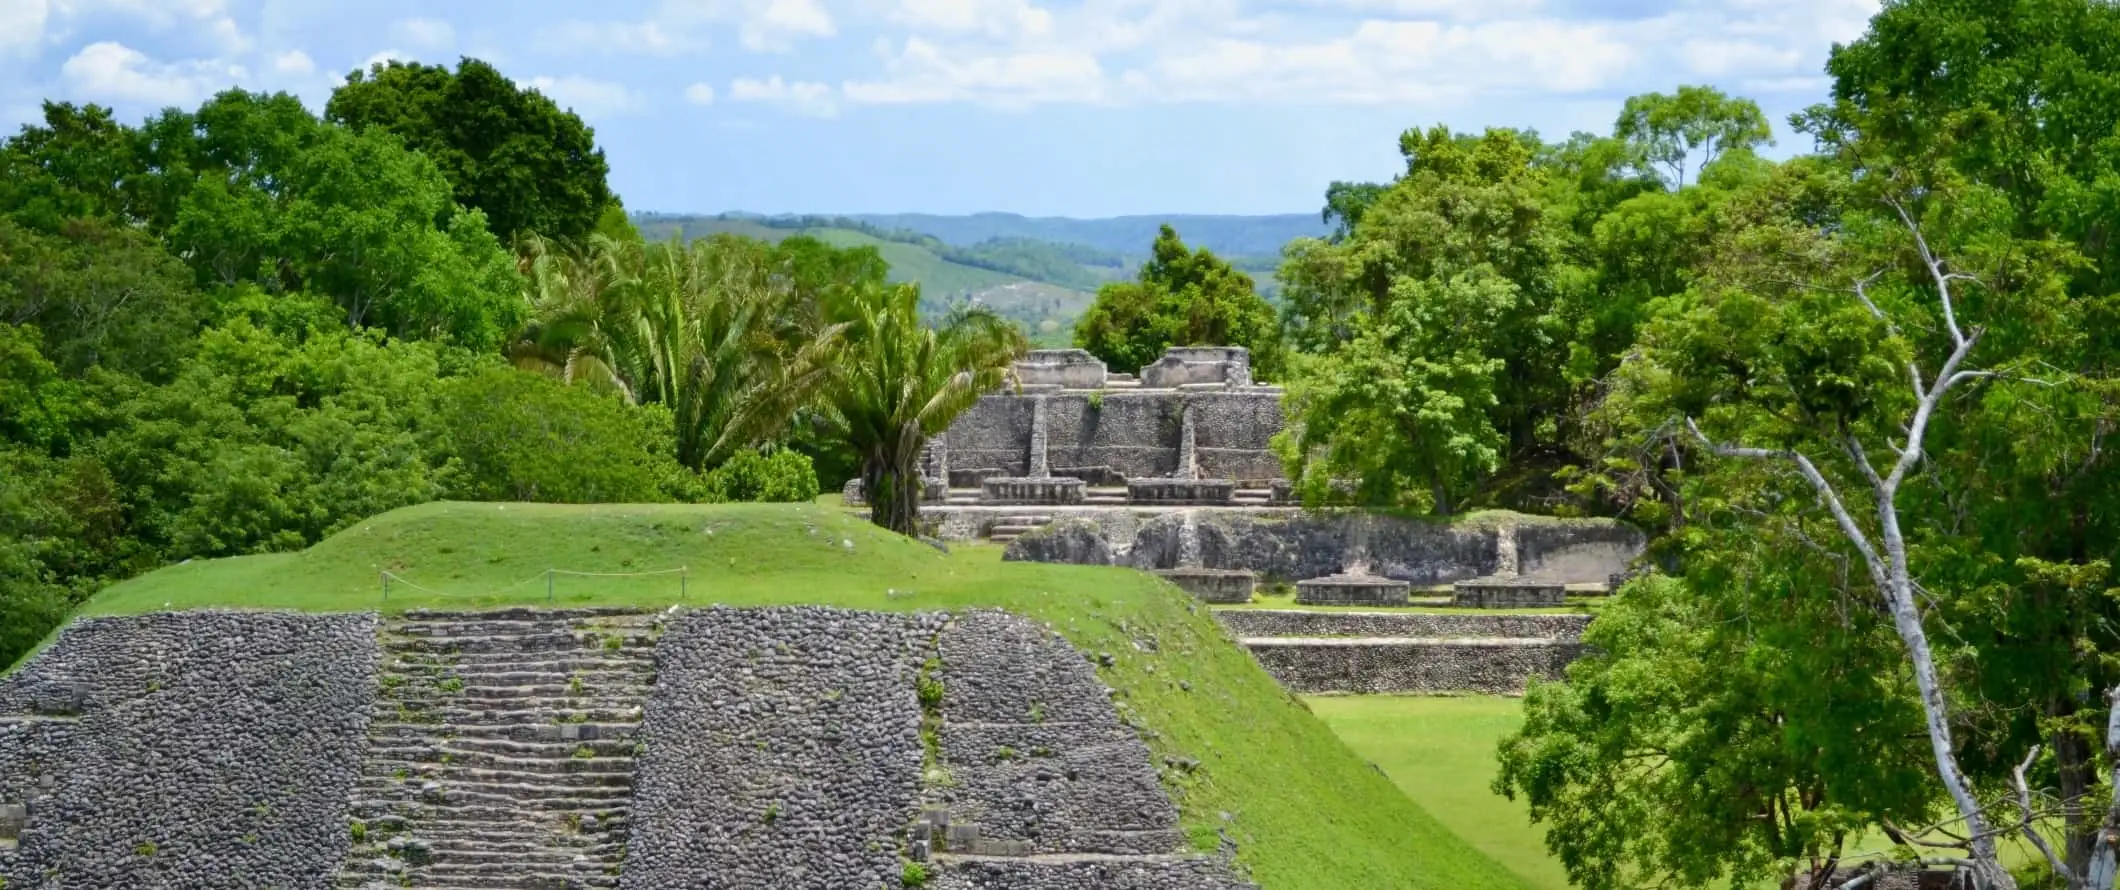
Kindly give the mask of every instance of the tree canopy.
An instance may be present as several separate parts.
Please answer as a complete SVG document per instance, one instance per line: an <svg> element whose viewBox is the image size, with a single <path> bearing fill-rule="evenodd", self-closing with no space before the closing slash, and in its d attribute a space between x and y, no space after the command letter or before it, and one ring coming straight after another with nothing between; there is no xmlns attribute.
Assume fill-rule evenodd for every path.
<svg viewBox="0 0 2120 890"><path fill-rule="evenodd" d="M1282 353L1274 309L1257 292L1253 279L1204 248L1189 249L1171 226L1165 224L1152 245L1151 256L1132 282L1115 282L1100 286L1095 302L1076 323L1075 344L1103 360L1111 368L1129 372L1157 361L1170 346L1243 346L1251 351L1255 376L1267 380L1277 379L1282 372Z"/></svg>
<svg viewBox="0 0 2120 890"><path fill-rule="evenodd" d="M444 66L392 60L348 73L346 82L334 91L325 109L325 118L362 134L377 130L395 135L408 147L432 159L449 182L455 202L484 213L493 233L508 242L524 232L571 241L592 232L615 199L607 183L608 165L590 126L536 90L515 84L486 62L464 57L453 72Z"/></svg>

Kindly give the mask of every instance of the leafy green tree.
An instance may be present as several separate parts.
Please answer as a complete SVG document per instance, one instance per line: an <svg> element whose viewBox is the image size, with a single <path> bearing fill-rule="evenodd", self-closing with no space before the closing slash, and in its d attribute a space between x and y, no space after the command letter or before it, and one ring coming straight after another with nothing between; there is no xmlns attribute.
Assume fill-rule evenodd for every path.
<svg viewBox="0 0 2120 890"><path fill-rule="evenodd" d="M67 221L89 217L128 220L140 218L138 174L144 169L138 133L116 121L109 108L91 104L81 106L47 101L42 104L42 125L28 124L0 150L0 210L24 226L54 233Z"/></svg>
<svg viewBox="0 0 2120 890"><path fill-rule="evenodd" d="M206 299L192 287L190 272L150 235L90 217L65 223L57 235L41 234L0 216L0 323L35 325L42 330L45 351L69 375L78 376L94 366L166 380L189 349L207 313Z"/></svg>
<svg viewBox="0 0 2120 890"><path fill-rule="evenodd" d="M918 514L923 488L919 462L928 440L942 432L962 413L1005 380L1013 363L1027 346L1021 331L987 310L974 308L958 311L933 328L921 323L916 287L893 286L860 293L834 311L850 321L847 345L838 357L831 382L822 392L836 432L861 459L861 476L874 523L905 535L918 534Z"/></svg>
<svg viewBox="0 0 2120 890"><path fill-rule="evenodd" d="M447 383L437 413L457 466L445 494L452 499L573 503L623 503L667 501L688 472L675 463L668 413L652 406L638 407L541 375L499 366Z"/></svg>
<svg viewBox="0 0 2120 890"><path fill-rule="evenodd" d="M487 62L464 57L452 73L447 67L394 60L351 73L326 104L325 118L363 134L376 130L391 132L408 147L435 160L452 187L455 202L483 212L493 233L508 242L528 232L557 239L578 239L596 230L613 197L607 183L608 165L590 126L534 89L520 88Z"/></svg>
<svg viewBox="0 0 2120 890"><path fill-rule="evenodd" d="M1134 282L1109 283L1100 288L1095 302L1076 324L1075 343L1117 369L1136 369L1157 361L1168 347L1210 345L1242 346L1250 350L1256 375L1264 379L1279 379L1283 366L1278 326L1273 309L1257 292L1252 279L1206 249L1189 250L1169 224L1162 226L1151 253Z"/></svg>
<svg viewBox="0 0 2120 890"><path fill-rule="evenodd" d="M531 273L536 319L509 353L519 365L613 392L633 403L662 405L674 414L677 459L686 467L705 473L742 451L773 441L825 381L840 332L836 326L805 328L797 339L787 319L808 312L794 298L796 290L777 280L771 246L730 235L687 244L676 240L648 245L593 237L585 249L573 249L540 239L532 242Z"/></svg>
<svg viewBox="0 0 2120 890"><path fill-rule="evenodd" d="M1566 294L1581 285L1565 254L1567 233L1549 212L1547 175L1522 133L1501 129L1470 141L1439 127L1401 140L1410 169L1367 209L1354 233L1337 243L1302 240L1288 249L1286 318L1297 339L1321 354L1298 365L1286 404L1291 422L1280 446L1291 475L1311 500L1333 497L1345 479L1357 501L1451 512L1506 460L1556 436L1551 426L1568 399L1559 340Z"/></svg>
<svg viewBox="0 0 2120 890"><path fill-rule="evenodd" d="M1807 551L1798 536L1832 534L1814 519L1785 514L1769 520L1776 532L1762 537L1749 521L1697 533L1687 579L1656 575L1636 580L1619 592L1585 632L1586 656L1569 666L1564 683L1533 683L1525 698L1525 724L1500 742L1497 793L1525 800L1574 886L1589 890L1658 886L1761 886L1786 878L1791 868L1825 873L1880 820L1922 825L1934 809L1920 738L1921 717L1886 623L1875 611L1851 605L1838 565Z"/></svg>
<svg viewBox="0 0 2120 890"><path fill-rule="evenodd" d="M775 449L770 452L746 449L705 475L702 484L704 500L711 502L764 502L805 503L815 500L819 494L818 478L807 455L787 449Z"/></svg>
<svg viewBox="0 0 2120 890"><path fill-rule="evenodd" d="M1615 126L1615 136L1628 147L1644 168L1667 170L1672 187L1686 186L1688 171L1698 171L1714 161L1721 153L1750 150L1771 142L1771 130L1757 104L1748 99L1731 97L1712 87L1691 85L1679 87L1673 94L1651 93L1628 98Z"/></svg>

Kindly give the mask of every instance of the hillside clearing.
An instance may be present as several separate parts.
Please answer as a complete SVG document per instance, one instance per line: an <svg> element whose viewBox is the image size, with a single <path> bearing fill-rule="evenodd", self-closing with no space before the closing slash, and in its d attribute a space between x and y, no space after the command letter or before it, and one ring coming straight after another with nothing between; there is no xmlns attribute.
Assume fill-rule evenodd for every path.
<svg viewBox="0 0 2120 890"><path fill-rule="evenodd" d="M303 552L198 562L174 566L110 588L83 607L91 615L212 607L341 610L482 607L515 604L672 606L685 605L827 604L860 609L911 610L1001 607L1047 622L1098 661L1123 716L1139 720L1178 801L1187 834L1204 850L1226 838L1236 843L1239 858L1265 890L1342 890L1346 888L1521 888L1518 877L1463 841L1398 791L1263 672L1196 603L1150 575L1114 568L1000 562L997 547L966 548L947 555L818 505L562 505L434 503L371 517ZM682 568L684 575L616 575ZM547 576L547 569L613 574ZM396 576L384 600L383 572Z"/></svg>

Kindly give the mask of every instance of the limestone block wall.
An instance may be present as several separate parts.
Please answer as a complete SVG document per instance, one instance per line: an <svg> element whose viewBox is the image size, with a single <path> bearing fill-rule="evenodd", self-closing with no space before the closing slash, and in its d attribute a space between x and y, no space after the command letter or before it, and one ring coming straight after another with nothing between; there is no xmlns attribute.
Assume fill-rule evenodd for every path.
<svg viewBox="0 0 2120 890"><path fill-rule="evenodd" d="M1026 890L1239 890L1224 860L1190 854L1145 745L1118 717L1090 662L1048 628L1002 612L881 614L812 607L713 609L664 614L595 610L517 610L397 616L204 612L78 621L19 672L0 680L0 875L8 888L325 890L662 887L898 890L917 825L940 825L949 843L982 836L994 843L930 850L928 887Z"/></svg>
<svg viewBox="0 0 2120 890"><path fill-rule="evenodd" d="M1454 693L1521 694L1529 677L1557 679L1582 650L1582 644L1533 639L1285 638L1245 640L1247 647L1263 667L1291 691L1299 693Z"/></svg>
<svg viewBox="0 0 2120 890"><path fill-rule="evenodd" d="M1251 570L1265 579L1289 582L1335 574L1346 569L1355 541L1354 514L1217 510L1196 512L1193 522L1203 568ZM1496 529L1487 526L1442 524L1382 515L1369 518L1368 549L1372 573L1418 585L1432 585L1490 574L1497 568ZM1185 516L1174 514L1140 524L1126 563L1145 570L1178 567L1186 523Z"/></svg>
<svg viewBox="0 0 2120 890"><path fill-rule="evenodd" d="M1184 413L1190 404L1195 427L1196 459L1202 476L1262 486L1284 477L1279 461L1269 449L1270 440L1283 426L1278 390L1238 390L1193 392L1106 390L1095 395L1078 391L1031 397L1004 393L986 396L960 416L946 434L954 486L975 485L982 470L1020 476L1027 472L1034 401L1045 402L1048 463L1054 474L1096 476L1084 471L1099 467L1126 479L1168 478L1177 471ZM1115 478L1099 476L1090 480L1099 484L1113 483Z"/></svg>
<svg viewBox="0 0 2120 890"><path fill-rule="evenodd" d="M1378 637L1451 638L1536 638L1579 641L1592 616L1569 614L1537 615L1444 614L1432 613L1277 610L1217 610L1215 615L1233 635L1241 637Z"/></svg>
<svg viewBox="0 0 2120 890"><path fill-rule="evenodd" d="M33 795L19 848L0 865L8 886L51 888L326 888L350 840L345 811L357 772L376 674L375 617L192 612L76 622L30 664L0 684L0 746L0 796L51 780L42 797ZM76 696L75 714L52 713L38 704Z"/></svg>
<svg viewBox="0 0 2120 890"><path fill-rule="evenodd" d="M941 619L812 608L715 609L684 614L668 626L657 650L657 679L646 706L632 812L634 824L619 888L645 890L676 887L895 888L903 836L915 817L922 756L915 681L923 650L940 627Z"/></svg>
<svg viewBox="0 0 2120 890"><path fill-rule="evenodd" d="M952 781L932 790L929 800L949 805L951 821L976 824L984 837L1022 841L1036 854L1152 855L1178 852L1187 842L1177 828L1177 810L1161 788L1145 745L1116 718L1105 689L1086 660L1055 633L1000 611L976 611L957 616L938 638L942 690L939 727L940 761Z"/></svg>
<svg viewBox="0 0 2120 890"><path fill-rule="evenodd" d="M1525 576L1559 579L1603 579L1598 576L1624 571L1633 558L1645 550L1647 538L1639 529L1615 522L1549 523L1524 524L1517 529L1516 544L1519 572Z"/></svg>

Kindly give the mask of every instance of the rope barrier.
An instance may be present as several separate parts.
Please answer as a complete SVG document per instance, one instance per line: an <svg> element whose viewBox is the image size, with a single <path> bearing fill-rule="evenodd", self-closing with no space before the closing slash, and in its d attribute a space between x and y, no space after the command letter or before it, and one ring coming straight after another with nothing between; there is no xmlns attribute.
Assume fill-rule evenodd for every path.
<svg viewBox="0 0 2120 890"><path fill-rule="evenodd" d="M556 576L608 578L651 577L675 574L679 576L680 600L688 598L689 566L681 566L677 568L631 572L596 572L549 568L539 574L507 586L483 592L445 592L421 585L389 570L379 570L383 600L389 600L390 586L394 582L436 597L449 598L461 598L495 596L510 592L542 579L546 584L546 599L548 603L556 601Z"/></svg>

